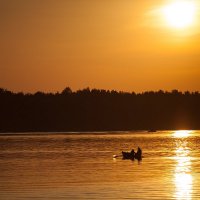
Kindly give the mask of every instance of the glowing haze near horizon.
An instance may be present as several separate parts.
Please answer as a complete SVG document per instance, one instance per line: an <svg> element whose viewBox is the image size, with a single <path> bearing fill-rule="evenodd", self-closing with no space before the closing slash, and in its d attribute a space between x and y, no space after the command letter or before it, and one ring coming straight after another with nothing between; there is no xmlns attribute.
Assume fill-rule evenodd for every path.
<svg viewBox="0 0 200 200"><path fill-rule="evenodd" d="M198 0L187 0L192 3L188 19L186 16L186 21L181 24L177 24L183 17L169 14L168 9L174 9L183 2L188 2L179 0L174 6L170 7L172 3L177 1L164 0L90 0L0 0L0 86L15 91L33 92L38 90L45 91L61 91L65 86L69 86L74 90L86 87L97 88L112 89L137 92L149 90L168 90L177 89L183 91L187 90L192 91L200 90L200 4ZM187 13L187 5L185 9L182 13ZM175 23L173 23L173 18L176 18Z"/></svg>

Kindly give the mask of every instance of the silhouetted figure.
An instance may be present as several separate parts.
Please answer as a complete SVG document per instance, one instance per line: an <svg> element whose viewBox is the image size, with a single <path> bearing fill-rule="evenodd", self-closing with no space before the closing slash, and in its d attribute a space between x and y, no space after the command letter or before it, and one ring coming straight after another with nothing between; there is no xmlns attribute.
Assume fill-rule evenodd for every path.
<svg viewBox="0 0 200 200"><path fill-rule="evenodd" d="M142 151L140 147L139 146L136 154L135 152L135 159L140 160L142 159Z"/></svg>
<svg viewBox="0 0 200 200"><path fill-rule="evenodd" d="M134 160L135 158L135 152L133 148L131 151L132 152L126 152L122 151L122 153L123 159L127 159Z"/></svg>
<svg viewBox="0 0 200 200"><path fill-rule="evenodd" d="M134 158L135 156L135 152L133 148L130 153Z"/></svg>

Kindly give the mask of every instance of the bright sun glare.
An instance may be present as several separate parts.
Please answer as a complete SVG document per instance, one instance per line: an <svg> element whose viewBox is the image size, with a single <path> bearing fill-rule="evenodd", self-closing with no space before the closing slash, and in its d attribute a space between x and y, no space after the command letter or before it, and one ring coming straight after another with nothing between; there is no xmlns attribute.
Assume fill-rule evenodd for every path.
<svg viewBox="0 0 200 200"><path fill-rule="evenodd" d="M176 1L164 7L163 12L164 16L166 20L169 25L175 28L184 28L189 26L193 24L195 15L195 3L191 0L178 0L180 1Z"/></svg>
<svg viewBox="0 0 200 200"><path fill-rule="evenodd" d="M174 134L175 137L185 137L189 136L189 134L193 131L189 130L177 130L179 131L175 131Z"/></svg>

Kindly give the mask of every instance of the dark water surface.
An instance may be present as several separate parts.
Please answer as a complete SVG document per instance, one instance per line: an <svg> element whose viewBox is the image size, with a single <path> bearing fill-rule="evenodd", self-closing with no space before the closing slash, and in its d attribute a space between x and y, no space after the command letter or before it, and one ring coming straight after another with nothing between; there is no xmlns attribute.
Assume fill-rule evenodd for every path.
<svg viewBox="0 0 200 200"><path fill-rule="evenodd" d="M56 200L63 199L136 199L140 200L145 199L188 199L200 199L200 131L166 131L157 133L139 132L97 133L37 134L21 134L13 135L5 134L0 137L0 200L33 199L54 199ZM126 160L122 160L121 158L113 159L114 154L120 155L121 150L129 150L133 148L136 150L139 145L142 148L144 157L142 162Z"/></svg>

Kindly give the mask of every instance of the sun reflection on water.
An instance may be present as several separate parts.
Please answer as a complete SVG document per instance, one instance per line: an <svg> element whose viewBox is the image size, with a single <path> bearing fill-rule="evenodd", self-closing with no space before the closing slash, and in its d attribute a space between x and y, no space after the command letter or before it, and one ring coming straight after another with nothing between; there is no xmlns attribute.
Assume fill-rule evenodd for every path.
<svg viewBox="0 0 200 200"><path fill-rule="evenodd" d="M193 178L191 174L191 159L189 155L190 151L190 150L187 145L187 141L178 141L176 144L177 146L175 151L176 155L176 157L175 158L177 163L176 163L174 179L176 191L175 194L175 198L179 200L183 199L188 200L192 199L192 190ZM181 136L178 137L186 137L186 132L183 132L185 133ZM191 132L187 132L188 135Z"/></svg>
<svg viewBox="0 0 200 200"><path fill-rule="evenodd" d="M181 138L188 137L190 134L191 133L193 132L191 130L180 130L176 131L173 133L174 137L179 137Z"/></svg>

